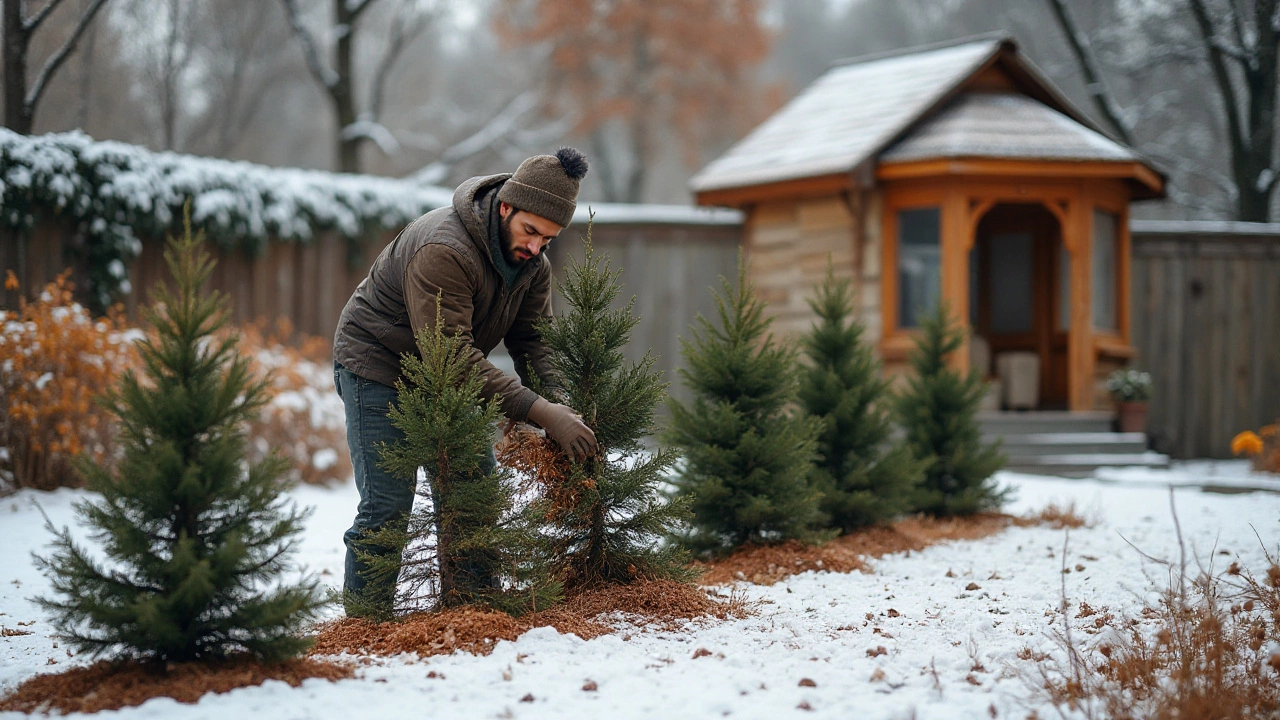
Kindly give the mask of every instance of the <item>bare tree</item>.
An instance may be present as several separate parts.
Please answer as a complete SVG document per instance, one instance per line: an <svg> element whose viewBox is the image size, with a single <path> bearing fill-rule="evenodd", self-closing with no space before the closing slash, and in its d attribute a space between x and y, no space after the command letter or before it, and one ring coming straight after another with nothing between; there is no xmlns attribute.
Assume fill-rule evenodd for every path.
<svg viewBox="0 0 1280 720"><path fill-rule="evenodd" d="M360 147L370 140L387 153L396 149L395 137L380 123L386 88L386 79L405 48L431 21L432 11L416 0L402 0L393 17L391 33L382 56L374 70L367 110L359 111L354 56L354 42L359 21L378 0L332 0L333 62L326 61L324 44L303 20L298 0L282 0L292 28L302 47L308 69L330 98L336 118L335 154L337 169L341 172L361 172Z"/></svg>
<svg viewBox="0 0 1280 720"><path fill-rule="evenodd" d="M1145 71L1160 61L1198 62L1218 112L1220 129L1214 129L1229 150L1226 192L1231 201L1231 215L1239 221L1270 222L1273 195L1280 175L1276 168L1276 117L1277 83L1280 78L1277 44L1280 20L1279 0L1179 0L1178 4L1160 8L1168 14L1141 24L1148 56L1136 65L1109 68L1115 73ZM1122 107L1103 81L1103 61L1092 51L1088 35L1078 28L1067 0L1048 0L1086 79L1087 89L1096 107L1126 139L1144 135L1144 123L1127 121L1132 112ZM1195 154L1204 150L1192 142L1173 147L1163 143L1138 140L1137 146L1165 160L1179 176L1217 183L1216 177ZM1201 99L1199 89L1187 87L1177 106L1186 111ZM1174 187L1170 194L1182 204L1199 204L1194 195ZM1199 85L1183 79L1184 85Z"/></svg>
<svg viewBox="0 0 1280 720"><path fill-rule="evenodd" d="M3 4L3 21L5 105L5 126L24 135L31 132L38 104L50 80L73 52L77 43L107 0L94 0L81 14L70 34L59 48L45 60L33 82L28 86L28 52L32 37L64 0L46 0L45 4L33 13L28 15L25 0L6 0Z"/></svg>

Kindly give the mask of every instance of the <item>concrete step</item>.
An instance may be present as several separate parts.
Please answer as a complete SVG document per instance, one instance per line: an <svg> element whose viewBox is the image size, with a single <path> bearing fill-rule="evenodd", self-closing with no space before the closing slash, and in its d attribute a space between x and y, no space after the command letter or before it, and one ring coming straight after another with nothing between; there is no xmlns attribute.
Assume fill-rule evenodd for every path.
<svg viewBox="0 0 1280 720"><path fill-rule="evenodd" d="M1165 455L1152 452L1130 453L1070 453L1055 455L1009 455L1005 469L1009 471L1070 477L1083 477L1091 475L1100 467L1137 466L1156 468L1169 467L1169 458Z"/></svg>
<svg viewBox="0 0 1280 720"><path fill-rule="evenodd" d="M1087 433L1104 433L1112 431L1114 414L1107 412L1028 411L1030 412L980 412L976 418L984 434L1002 436L1017 434Z"/></svg>
<svg viewBox="0 0 1280 720"><path fill-rule="evenodd" d="M988 442L1000 437L1004 452L1011 456L1034 456L1076 454L1122 454L1126 455L1141 454L1147 450L1147 438L1141 433L1083 432L1068 432L1064 433L1042 433L1008 434L987 437Z"/></svg>

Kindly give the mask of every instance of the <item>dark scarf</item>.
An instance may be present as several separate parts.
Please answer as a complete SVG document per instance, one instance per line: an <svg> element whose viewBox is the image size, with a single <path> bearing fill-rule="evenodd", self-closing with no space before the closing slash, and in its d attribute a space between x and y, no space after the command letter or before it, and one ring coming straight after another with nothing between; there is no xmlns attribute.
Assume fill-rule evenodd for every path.
<svg viewBox="0 0 1280 720"><path fill-rule="evenodd" d="M492 193L487 199L490 207L489 213L488 230L489 247L494 263L503 279L507 288L511 288L522 269L522 265L512 265L507 262L503 249L500 229L502 221L499 202L496 198L496 193Z"/></svg>

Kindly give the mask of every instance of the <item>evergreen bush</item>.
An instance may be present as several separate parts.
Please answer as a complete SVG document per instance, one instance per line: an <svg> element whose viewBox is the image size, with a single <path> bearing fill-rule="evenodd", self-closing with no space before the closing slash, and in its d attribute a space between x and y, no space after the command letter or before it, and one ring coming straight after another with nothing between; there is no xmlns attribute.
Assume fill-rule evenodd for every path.
<svg viewBox="0 0 1280 720"><path fill-rule="evenodd" d="M902 392L894 398L895 415L905 431L907 444L916 457L929 463L914 505L916 510L939 516L965 515L999 509L1008 491L996 488L991 476L1006 463L998 445L983 444L976 414L986 389L981 374L975 369L964 375L947 366L947 358L963 346L964 331L953 322L945 305L940 303L934 311L921 319L920 331L908 360L913 372Z"/></svg>
<svg viewBox="0 0 1280 720"><path fill-rule="evenodd" d="M825 280L809 303L818 319L801 341L807 361L800 378L799 401L804 410L818 419L822 425L814 471L814 486L822 492L821 508L829 525L844 532L887 521L911 509L926 463L913 457L906 444L891 446L892 420L886 408L888 381L882 378L881 368L870 345L863 340L864 326L854 315L852 288L848 281L837 281L830 266Z"/></svg>
<svg viewBox="0 0 1280 720"><path fill-rule="evenodd" d="M349 612L385 620L393 609L410 612L474 604L484 605L513 614L544 608L559 600L559 586L552 582L538 522L546 510L536 503L517 510L518 490L510 474L492 462L494 427L502 413L497 399L481 400L482 379L468 360L468 347L460 337L444 335L438 326L417 333L418 354L406 353L401 359L404 379L397 383L397 403L388 414L394 426L405 432L405 439L381 447L382 465L390 472L414 483L423 467L427 482L417 484L418 499L406 525L389 525L365 538L362 552L358 550L372 587L397 587L397 598L345 597ZM367 552L378 548L393 552Z"/></svg>
<svg viewBox="0 0 1280 720"><path fill-rule="evenodd" d="M283 500L285 462L277 457L247 464L245 424L265 400L267 380L254 377L233 336L218 340L213 335L227 323L226 301L221 295L200 292L214 265L188 226L182 240L171 239L165 256L177 287L172 292L160 283L145 317L156 331L138 344L144 376L127 369L103 403L119 420L123 457L113 469L84 460L81 467L89 488L101 497L77 503L77 514L103 548L105 562L97 560L73 540L68 529L55 530L52 556L35 558L52 583L54 597L37 600L49 612L60 636L88 655L118 653L141 658L174 661L219 657L244 650L269 660L297 654L310 643L300 632L322 604L315 581L281 582L305 515Z"/></svg>
<svg viewBox="0 0 1280 720"><path fill-rule="evenodd" d="M736 284L723 279L720 291L713 293L719 322L715 324L700 315L692 329L692 339L681 341L686 366L679 374L694 394L691 404L670 401L671 421L664 438L684 455L674 477L678 496L689 500L694 518L683 540L697 551L725 550L748 543L769 544L791 539L816 542L829 535L820 531L819 492L811 486L810 480L819 422L792 409L797 386L796 349L776 343L768 332L771 324L747 279L745 267L740 260Z"/></svg>
<svg viewBox="0 0 1280 720"><path fill-rule="evenodd" d="M539 454L527 437L503 455L536 476L551 504L550 525L557 574L570 589L649 579L691 579L683 549L667 541L688 513L684 501L673 501L664 494L665 479L677 458L673 451L661 448L646 452L640 443L655 432L654 413L667 388L649 353L638 362L628 362L622 351L639 319L632 313L634 300L618 310L612 307L620 291L617 272L594 252L589 223L581 262L570 257L559 290L570 308L567 314L542 322L539 329L561 388L539 390L554 394L579 413L597 437L598 455L576 463L560 452Z"/></svg>

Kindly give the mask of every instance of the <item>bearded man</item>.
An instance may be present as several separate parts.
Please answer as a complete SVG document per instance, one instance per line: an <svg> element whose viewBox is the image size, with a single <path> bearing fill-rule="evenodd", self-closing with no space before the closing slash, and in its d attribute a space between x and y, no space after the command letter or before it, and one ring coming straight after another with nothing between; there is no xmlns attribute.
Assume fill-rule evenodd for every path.
<svg viewBox="0 0 1280 720"><path fill-rule="evenodd" d="M459 334L469 348L469 363L481 374L483 399L497 398L507 418L538 424L576 460L598 452L594 434L570 407L550 401L526 387L533 373L553 386L554 376L536 323L551 315L551 266L542 250L572 221L580 181L588 169L585 157L573 148L562 148L554 155L537 155L522 162L515 172L470 178L456 189L451 206L433 210L411 223L382 251L340 315L334 341L335 385L344 403L350 452L360 499L354 523L343 535L347 547L343 596L360 599L360 603L347 602L348 615L373 607L390 612L395 585L372 587L357 552L380 552L360 543L363 535L395 523L406 524L415 493L413 480L394 477L379 467L378 443L393 444L405 436L387 417L396 397L395 382L402 377L400 356L417 352L416 333L439 326L445 335ZM488 354L502 341L515 363L518 378L506 374L488 360Z"/></svg>

